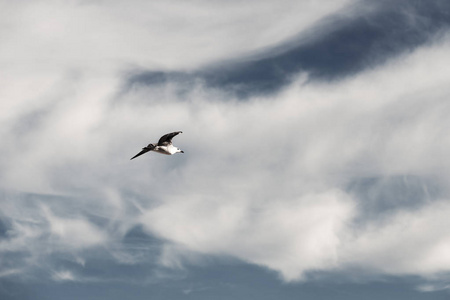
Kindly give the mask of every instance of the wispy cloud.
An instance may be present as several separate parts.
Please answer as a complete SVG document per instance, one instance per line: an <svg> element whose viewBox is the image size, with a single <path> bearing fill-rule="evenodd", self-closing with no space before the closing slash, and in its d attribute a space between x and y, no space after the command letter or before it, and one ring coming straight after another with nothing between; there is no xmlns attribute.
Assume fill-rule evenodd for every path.
<svg viewBox="0 0 450 300"><path fill-rule="evenodd" d="M219 4L215 2L204 1L160 3L136 0L131 2L111 1L106 5L102 1L60 3L56 1L45 2L11 3L4 3L5 17L3 35L5 43L0 50L1 56L16 64L23 60L40 65L52 62L46 70L59 71L61 66L70 68L72 63L84 66L107 66L117 63L135 65L153 69L180 69L191 68L221 59L234 57L284 41L329 14L354 1L347 0L314 2L285 0L275 3L271 1L261 1L257 5L237 0Z"/></svg>
<svg viewBox="0 0 450 300"><path fill-rule="evenodd" d="M425 284L424 285L420 285L417 289L422 292L428 292L441 291L450 289L450 285L448 284Z"/></svg>
<svg viewBox="0 0 450 300"><path fill-rule="evenodd" d="M29 3L24 7L13 4L6 5L11 14L7 22L12 29L0 51L5 72L1 118L0 188L9 192L2 195L0 218L6 222L0 243L0 255L5 256L19 253L9 270L52 269L51 278L57 281L80 280L90 257L98 261L102 255L124 267L159 259L164 266L173 267L201 263L203 256L233 257L277 271L288 281L303 279L308 272L355 269L383 274L427 276L450 270L447 234L449 159L448 118L449 38L444 34L434 37L432 42L378 65L333 82L309 80L312 76L305 71L293 74L290 83L276 93L253 95L243 102L229 91L212 87L201 81L180 87L177 81L164 81L151 85L135 85L131 89L120 90L128 78L118 70L138 65L140 70L180 70L201 69L205 64L231 58L282 42L350 1L327 2L328 6L316 6L309 1L286 2L282 9L266 1L256 7L235 1L218 10L212 3L201 6L185 4L166 10L168 4L140 3L136 6L115 3L103 8L100 2L81 4ZM431 181L439 193L424 192L424 197L411 206L404 201L393 211L364 206L373 212L370 218L362 218L365 195L355 192L355 186L367 179L389 180L416 177L415 185L427 190ZM184 130L176 141L186 152L184 156L169 157L152 155L130 162L129 157L140 147L164 133L175 130ZM134 234L150 234L161 239L157 245L126 246L131 231L142 227L144 231ZM47 262L55 255L65 256L65 262L61 267ZM278 15L296 15L283 21L272 13L279 10ZM394 190L386 201L399 201ZM259 21L249 20L256 13ZM190 18L200 19L191 25ZM143 11L161 12L147 15Z"/></svg>
<svg viewBox="0 0 450 300"><path fill-rule="evenodd" d="M54 272L52 276L52 278L56 281L75 281L76 279L74 275L69 271L65 270L62 271Z"/></svg>

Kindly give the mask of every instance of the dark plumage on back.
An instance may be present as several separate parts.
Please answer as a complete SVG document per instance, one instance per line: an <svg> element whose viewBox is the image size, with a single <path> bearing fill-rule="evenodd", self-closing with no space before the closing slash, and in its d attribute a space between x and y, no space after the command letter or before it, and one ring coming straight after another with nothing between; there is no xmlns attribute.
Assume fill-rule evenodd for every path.
<svg viewBox="0 0 450 300"><path fill-rule="evenodd" d="M163 135L159 140L157 145L160 146L166 146L172 143L172 138L179 134L180 133L182 133L182 131L176 131L178 132L174 132Z"/></svg>

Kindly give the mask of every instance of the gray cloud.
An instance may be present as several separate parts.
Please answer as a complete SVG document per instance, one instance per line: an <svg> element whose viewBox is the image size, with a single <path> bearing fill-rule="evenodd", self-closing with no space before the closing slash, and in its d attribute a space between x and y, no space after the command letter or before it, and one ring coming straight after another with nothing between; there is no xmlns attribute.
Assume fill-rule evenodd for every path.
<svg viewBox="0 0 450 300"><path fill-rule="evenodd" d="M308 72L310 80L338 80L383 63L428 42L449 27L449 3L444 1L360 1L331 16L323 18L294 37L283 43L264 48L258 52L226 62L203 66L198 70L165 72L161 71L138 72L131 76L126 88L142 84L147 85L173 82L180 87L180 92L197 81L201 81L210 88L222 89L234 92L238 97L246 98L251 95L273 93L286 86L300 72Z"/></svg>

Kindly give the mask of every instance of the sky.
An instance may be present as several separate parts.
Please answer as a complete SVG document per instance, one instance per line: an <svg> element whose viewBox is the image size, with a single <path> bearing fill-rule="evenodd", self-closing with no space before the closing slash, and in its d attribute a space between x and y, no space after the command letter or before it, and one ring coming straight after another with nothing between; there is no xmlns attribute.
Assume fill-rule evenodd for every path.
<svg viewBox="0 0 450 300"><path fill-rule="evenodd" d="M39 299L400 299L450 299L450 138L447 130L450 126L450 2L443 0L305 0L219 1L70 0L0 1L0 298L6 300ZM151 152L129 161L143 147L172 131L184 131L172 141L185 152L169 156Z"/></svg>

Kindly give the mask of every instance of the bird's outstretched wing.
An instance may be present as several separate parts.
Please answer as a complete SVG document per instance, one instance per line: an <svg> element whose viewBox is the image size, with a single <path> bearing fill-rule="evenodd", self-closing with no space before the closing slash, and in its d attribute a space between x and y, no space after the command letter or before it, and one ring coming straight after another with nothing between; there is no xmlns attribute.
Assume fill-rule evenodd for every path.
<svg viewBox="0 0 450 300"><path fill-rule="evenodd" d="M150 144L146 147L142 148L142 151L140 152L130 159L131 160L141 155L154 149L156 147L152 144Z"/></svg>
<svg viewBox="0 0 450 300"><path fill-rule="evenodd" d="M168 145L172 143L172 138L179 134L180 133L182 133L182 131L176 131L178 132L174 132L166 134L161 137L158 142L158 146L164 146Z"/></svg>

